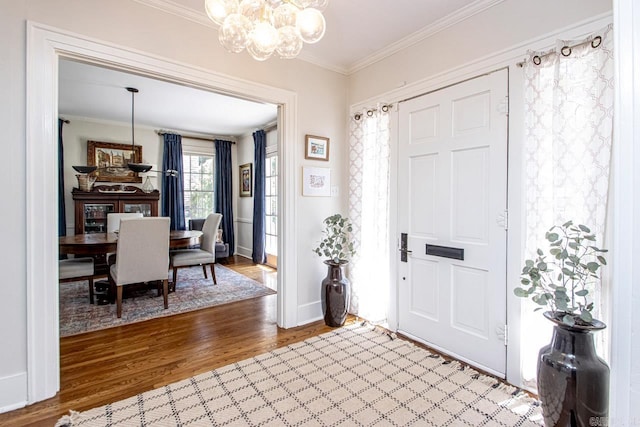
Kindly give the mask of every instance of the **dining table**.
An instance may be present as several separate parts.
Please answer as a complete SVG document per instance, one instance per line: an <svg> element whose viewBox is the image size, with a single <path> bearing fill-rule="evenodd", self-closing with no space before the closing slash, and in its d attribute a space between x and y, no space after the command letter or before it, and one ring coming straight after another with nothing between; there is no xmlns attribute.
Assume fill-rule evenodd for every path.
<svg viewBox="0 0 640 427"><path fill-rule="evenodd" d="M88 233L68 236L63 236L59 237L59 253L64 254L87 255L95 255L97 256L116 252L117 248L118 233ZM197 230L170 230L170 249L177 249L184 248L196 245L200 243L200 239L203 233Z"/></svg>
<svg viewBox="0 0 640 427"><path fill-rule="evenodd" d="M95 270L94 277L108 276L109 267L106 257L107 254L117 252L118 233L86 233L59 237L59 253L93 257L95 261ZM202 235L202 231L196 230L170 230L170 249L177 249L190 247L199 244ZM100 303L113 303L115 300L115 290L112 285L105 281L97 281L95 294L99 305Z"/></svg>

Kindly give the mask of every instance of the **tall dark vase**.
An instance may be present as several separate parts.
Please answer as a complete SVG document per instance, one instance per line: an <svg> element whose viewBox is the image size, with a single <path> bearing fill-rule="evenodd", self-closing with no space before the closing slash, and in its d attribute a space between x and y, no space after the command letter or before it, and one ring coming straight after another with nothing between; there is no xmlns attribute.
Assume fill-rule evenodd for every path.
<svg viewBox="0 0 640 427"><path fill-rule="evenodd" d="M596 354L592 332L606 328L605 323L595 320L593 326L569 326L554 318L552 312L545 312L544 316L555 323L551 344L540 349L538 361L538 393L542 404L545 426L572 427L586 427L608 423L609 386L609 366Z"/></svg>
<svg viewBox="0 0 640 427"><path fill-rule="evenodd" d="M323 262L328 266L328 272L326 277L322 282L322 290L321 294L323 315L326 325L333 327L338 327L343 326L346 320L349 307L351 294L350 283L343 273L343 268L347 263L345 260L338 263L328 260Z"/></svg>

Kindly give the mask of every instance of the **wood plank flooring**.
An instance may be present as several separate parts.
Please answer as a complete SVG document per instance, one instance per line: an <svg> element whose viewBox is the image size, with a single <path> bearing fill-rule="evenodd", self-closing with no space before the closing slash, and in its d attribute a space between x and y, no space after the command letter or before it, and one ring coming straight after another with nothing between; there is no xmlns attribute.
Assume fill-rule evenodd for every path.
<svg viewBox="0 0 640 427"><path fill-rule="evenodd" d="M321 321L291 329L279 329L276 324L276 294L268 296L138 323L64 338L60 341L61 390L55 397L18 410L0 414L0 426L51 426L71 409L81 411L112 402L287 345L332 330ZM275 270L257 265L242 257L230 257L226 266L269 286L275 288Z"/></svg>

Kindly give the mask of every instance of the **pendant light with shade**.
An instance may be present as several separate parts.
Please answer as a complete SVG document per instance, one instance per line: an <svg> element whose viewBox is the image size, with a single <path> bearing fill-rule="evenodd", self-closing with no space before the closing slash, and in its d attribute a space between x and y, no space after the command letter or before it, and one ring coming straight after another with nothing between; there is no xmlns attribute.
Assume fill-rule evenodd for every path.
<svg viewBox="0 0 640 427"><path fill-rule="evenodd" d="M152 171L152 165L143 163L141 158L139 162L135 162L135 134L134 130L135 94L139 92L138 88L128 87L125 89L130 92L132 96L131 111L132 146L132 161L127 162L127 167L134 172L139 173L147 173L152 172L165 174L166 176L177 177L178 171L174 170L160 171ZM154 191L154 188L148 175L147 175L142 187L143 191L148 193Z"/></svg>
<svg viewBox="0 0 640 427"><path fill-rule="evenodd" d="M136 88L130 87L126 87L126 90L131 93L131 117L132 149L132 161L127 162L128 168L133 171L139 173L144 173L149 171L152 169L152 165L142 163L140 158L140 162L135 162L135 142L134 121L135 103L134 99L136 94L140 91Z"/></svg>
<svg viewBox="0 0 640 427"><path fill-rule="evenodd" d="M131 157L127 163L127 168L136 173L149 173L164 174L165 176L178 177L178 171L171 169L160 171L151 170L153 166L142 162L141 158L139 162L135 162L135 131L134 127L135 101L135 94L139 92L138 88L129 87L124 88L131 93L131 137L132 141L131 148L132 153ZM90 191L92 185L95 179L88 176L98 169L97 166L81 165L71 166L75 170L80 174L75 176L77 176L81 188L84 188L84 191ZM146 192L152 192L154 189L148 175L141 189Z"/></svg>

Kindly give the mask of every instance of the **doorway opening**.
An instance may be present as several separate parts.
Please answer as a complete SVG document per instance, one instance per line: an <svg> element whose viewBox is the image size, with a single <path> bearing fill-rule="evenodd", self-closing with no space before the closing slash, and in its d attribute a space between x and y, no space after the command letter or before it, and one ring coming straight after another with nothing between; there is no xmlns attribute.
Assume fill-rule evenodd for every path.
<svg viewBox="0 0 640 427"><path fill-rule="evenodd" d="M280 170L284 171L279 182L282 187L278 201L280 230L279 243L281 254L278 264L277 324L281 327L291 327L297 325L297 307L295 291L296 241L294 209L294 175L285 171L294 169L294 153L286 142L295 138L297 131L295 117L297 106L296 93L219 75L167 60L145 55L133 50L83 38L34 23L28 23L27 120L26 150L27 154L27 314L27 349L28 404L54 396L59 389L59 352L57 268L58 263L57 238L57 215L42 216L41 212L57 212L57 151L55 142L57 137L57 76L59 59L64 57L97 64L194 87L233 95L243 99L279 105L278 131L281 147Z"/></svg>

